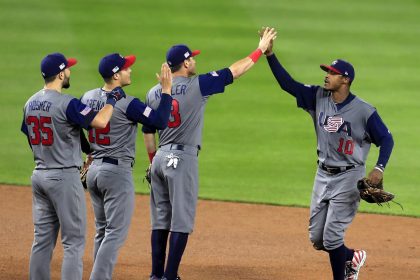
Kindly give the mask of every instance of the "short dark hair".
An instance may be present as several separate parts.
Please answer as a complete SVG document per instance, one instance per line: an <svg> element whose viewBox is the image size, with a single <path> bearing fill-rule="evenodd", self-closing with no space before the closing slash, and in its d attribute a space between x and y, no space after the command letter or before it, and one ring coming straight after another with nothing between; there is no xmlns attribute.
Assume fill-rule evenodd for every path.
<svg viewBox="0 0 420 280"><path fill-rule="evenodd" d="M44 77L45 84L47 84L52 82L56 79L58 74L56 75L55 75L48 77Z"/></svg>
<svg viewBox="0 0 420 280"><path fill-rule="evenodd" d="M170 67L172 73L174 73L180 70L183 65L183 62L179 64L174 66Z"/></svg>
<svg viewBox="0 0 420 280"><path fill-rule="evenodd" d="M108 83L107 84L112 82L113 76L109 77L105 77L107 78L103 77L103 80L106 82L104 83Z"/></svg>

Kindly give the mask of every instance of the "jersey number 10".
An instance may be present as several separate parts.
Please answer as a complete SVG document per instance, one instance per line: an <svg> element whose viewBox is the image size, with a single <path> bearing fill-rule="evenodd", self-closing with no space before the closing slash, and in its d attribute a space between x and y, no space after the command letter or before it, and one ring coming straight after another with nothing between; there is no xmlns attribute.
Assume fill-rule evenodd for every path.
<svg viewBox="0 0 420 280"><path fill-rule="evenodd" d="M353 140L347 140L346 142L344 138L340 138L339 142L339 146L337 150L339 153L343 153L343 152L348 155L352 155L353 154L354 144Z"/></svg>

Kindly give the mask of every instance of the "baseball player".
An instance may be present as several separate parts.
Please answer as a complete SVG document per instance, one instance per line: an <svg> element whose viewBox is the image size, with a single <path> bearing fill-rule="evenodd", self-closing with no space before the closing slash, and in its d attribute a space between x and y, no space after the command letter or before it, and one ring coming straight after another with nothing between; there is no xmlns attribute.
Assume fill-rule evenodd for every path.
<svg viewBox="0 0 420 280"><path fill-rule="evenodd" d="M151 213L152 231L151 236L152 258L152 270L150 279L174 280L178 278L178 269L189 235L193 230L198 194L198 154L201 147L201 138L205 105L211 95L224 92L225 87L250 69L257 61L269 44L276 36L276 31L266 28L257 49L248 56L234 63L230 67L200 75L196 75L196 63L194 58L200 51L192 51L185 45L175 45L168 50L166 58L174 77L172 89L172 109L168 127L159 131L159 148L156 153L155 129L143 125L144 139L151 163ZM149 91L146 103L154 109L159 104L161 97L161 85L157 85ZM171 232L169 239L169 250L165 270L166 249L169 232Z"/></svg>
<svg viewBox="0 0 420 280"><path fill-rule="evenodd" d="M102 130L110 120L116 102L125 95L122 89L113 90L105 101L106 105L96 114L90 107L83 104L77 99L69 95L61 93L62 89L70 87L70 67L76 64L77 60L73 58L66 59L61 53L54 53L46 56L41 63L41 70L45 83L44 88L29 98L24 107L24 117L21 128L22 132L26 134L33 153L36 166L32 176L34 237L31 254L29 278L34 280L45 279L50 279L50 263L60 227L64 254L62 266L61 279L72 280L82 279L82 257L84 252L86 223L86 210L84 190L80 180L79 168L82 164L80 137L80 128L95 127Z"/></svg>
<svg viewBox="0 0 420 280"><path fill-rule="evenodd" d="M328 252L333 274L335 280L350 279L358 279L359 271L366 259L366 252L362 250L355 250L347 248L344 244L344 237L345 231L351 223L356 214L359 205L360 197L357 188L357 181L365 176L365 163L372 143L380 147L379 156L376 166L370 171L368 178L375 184L382 180L384 171L393 148L393 137L381 119L376 109L352 93L349 89L355 78L355 72L353 66L347 61L340 59L335 60L329 65L320 65L321 69L327 72L323 86L304 85L294 80L278 61L272 50L272 43L266 52L267 60L273 74L282 88L296 98L297 106L308 112L314 121L317 143L318 167L315 178L310 209L309 232L310 239L315 249Z"/></svg>
<svg viewBox="0 0 420 280"><path fill-rule="evenodd" d="M159 129L163 129L167 126L172 102L171 91L172 75L166 62L161 69L160 81L162 88L162 96L155 111L133 96L128 96L117 104L113 115L105 129L89 129L89 140L91 145L93 161L87 174L87 184L95 214L96 234L94 241L94 263L90 278L92 280L106 280L111 279L119 248L122 246L127 236L134 208L134 185L132 175L132 168L134 164L135 152L135 142L137 134L137 124L141 123ZM131 84L131 67L137 58L132 55L124 57L117 53L113 53L102 58L99 64L99 71L105 82L104 87L94 89L85 93L81 100L96 111L103 107L110 91L115 87L124 87Z"/></svg>

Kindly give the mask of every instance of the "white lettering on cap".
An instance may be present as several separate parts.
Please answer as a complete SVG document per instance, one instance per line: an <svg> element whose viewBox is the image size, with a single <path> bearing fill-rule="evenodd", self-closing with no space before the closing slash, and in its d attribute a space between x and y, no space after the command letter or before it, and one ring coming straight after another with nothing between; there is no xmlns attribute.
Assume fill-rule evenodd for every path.
<svg viewBox="0 0 420 280"><path fill-rule="evenodd" d="M332 62L332 65L334 65L339 61L336 60Z"/></svg>
<svg viewBox="0 0 420 280"><path fill-rule="evenodd" d="M112 71L114 73L118 72L119 71L119 67L117 66L113 68Z"/></svg>
<svg viewBox="0 0 420 280"><path fill-rule="evenodd" d="M346 70L345 75L349 76L348 75L348 72Z"/></svg>
<svg viewBox="0 0 420 280"><path fill-rule="evenodd" d="M189 52L186 52L184 55L185 58L188 58L190 56Z"/></svg>
<svg viewBox="0 0 420 280"><path fill-rule="evenodd" d="M63 70L65 68L65 64L63 63L59 66L60 70Z"/></svg>

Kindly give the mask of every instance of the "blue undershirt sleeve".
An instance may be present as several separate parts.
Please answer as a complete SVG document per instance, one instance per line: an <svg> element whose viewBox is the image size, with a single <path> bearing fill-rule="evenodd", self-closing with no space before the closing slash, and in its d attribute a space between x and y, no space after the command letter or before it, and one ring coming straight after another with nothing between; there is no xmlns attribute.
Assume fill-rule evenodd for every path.
<svg viewBox="0 0 420 280"><path fill-rule="evenodd" d="M383 122L376 110L369 118L367 122L367 131L372 141L375 145L380 147L378 159L377 164L385 168L386 165L390 157L394 144L392 135L386 126Z"/></svg>
<svg viewBox="0 0 420 280"><path fill-rule="evenodd" d="M290 94L295 97L297 102L297 106L306 110L315 110L316 94L319 86L305 85L294 80L290 75L284 68L280 63L274 54L270 56L267 56L267 60L273 74L282 89Z"/></svg>
<svg viewBox="0 0 420 280"><path fill-rule="evenodd" d="M229 68L225 68L220 70L210 72L206 74L198 75L200 90L203 96L208 96L216 93L220 93L224 92L226 86L233 82L233 77L231 72Z"/></svg>
<svg viewBox="0 0 420 280"><path fill-rule="evenodd" d="M25 134L30 148L32 149L31 143L30 142L28 129L25 121L25 116L22 121L21 127L21 131Z"/></svg>
<svg viewBox="0 0 420 280"><path fill-rule="evenodd" d="M69 121L83 128L87 129L97 114L90 107L84 104L78 99L74 98L69 103L66 110L66 116Z"/></svg>
<svg viewBox="0 0 420 280"><path fill-rule="evenodd" d="M144 126L156 128L160 130L166 128L168 123L170 113L172 104L172 97L167 94L162 94L159 106L156 110L154 110L136 98L133 99L128 106L126 112L127 118L135 122L142 123Z"/></svg>

